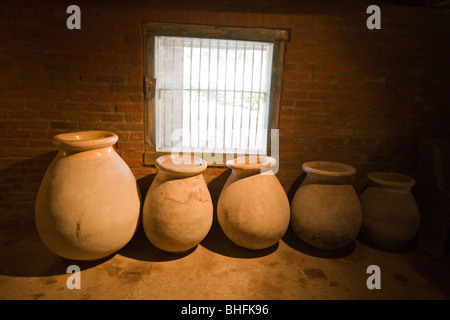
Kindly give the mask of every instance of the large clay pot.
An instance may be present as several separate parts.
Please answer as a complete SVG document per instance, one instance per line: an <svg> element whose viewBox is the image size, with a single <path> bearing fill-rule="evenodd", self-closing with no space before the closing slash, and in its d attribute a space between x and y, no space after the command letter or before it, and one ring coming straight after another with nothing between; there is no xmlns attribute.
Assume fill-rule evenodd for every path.
<svg viewBox="0 0 450 320"><path fill-rule="evenodd" d="M288 228L290 216L289 211L289 203L286 193L274 173L272 167L277 163L275 158L263 156L250 156L227 161L227 166L233 170L222 190L218 200L217 211L218 222L225 234L231 241L240 246L251 249L263 249L278 243Z"/></svg>
<svg viewBox="0 0 450 320"><path fill-rule="evenodd" d="M117 251L127 244L134 234L139 223L140 205L139 193L135 178L128 166L113 148L119 137L114 133L102 131L83 131L56 135L53 140L60 150L49 167L40 186L36 201L35 212L35 220L40 237L46 246L57 255L65 258L77 260L95 260L103 258Z"/></svg>
<svg viewBox="0 0 450 320"><path fill-rule="evenodd" d="M368 174L369 184L360 196L363 218L361 234L374 243L382 247L391 248L406 244L414 238L418 231L420 222L420 215L418 207L414 198L411 192L411 187L415 185L415 180L408 176L402 174L391 172L373 172Z"/></svg>
<svg viewBox="0 0 450 320"><path fill-rule="evenodd" d="M306 176L293 198L291 205L291 225L296 234L307 243L319 249L338 249L350 244L354 241L360 230L362 217L361 208L358 197L353 187L349 182L356 171L353 167L342 163L326 161L313 161L304 163L302 167Z"/></svg>
<svg viewBox="0 0 450 320"><path fill-rule="evenodd" d="M212 225L213 215L213 206L210 194L202 173L207 167L206 161L195 157L182 157L174 155L160 156L156 161L158 172L147 193L143 209L143 225L146 235L152 244L162 250L177 253L185 252L199 244L207 235Z"/></svg>

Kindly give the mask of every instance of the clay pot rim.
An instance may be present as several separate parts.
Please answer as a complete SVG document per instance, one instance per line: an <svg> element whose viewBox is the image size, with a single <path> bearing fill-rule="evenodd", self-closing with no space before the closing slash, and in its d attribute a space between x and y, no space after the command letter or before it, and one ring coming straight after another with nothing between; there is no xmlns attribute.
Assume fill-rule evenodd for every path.
<svg viewBox="0 0 450 320"><path fill-rule="evenodd" d="M104 148L109 147L113 145L118 141L118 137L115 133L107 131L93 130L89 130L87 131L80 131L64 133L58 134L53 137L53 143L62 149L76 151L83 151Z"/></svg>
<svg viewBox="0 0 450 320"><path fill-rule="evenodd" d="M340 162L326 161L309 161L302 164L302 168L304 172L317 174L325 176L334 177L348 177L352 176L356 174L356 169L352 166Z"/></svg>
<svg viewBox="0 0 450 320"><path fill-rule="evenodd" d="M258 170L262 168L267 168L271 167L275 165L277 161L275 158L268 156L245 156L229 160L226 163L227 167L232 169L251 170Z"/></svg>
<svg viewBox="0 0 450 320"><path fill-rule="evenodd" d="M410 188L415 185L415 181L412 177L402 174L394 172L384 171L378 171L374 172L371 172L367 174L368 179L378 185L386 187L403 188Z"/></svg>
<svg viewBox="0 0 450 320"><path fill-rule="evenodd" d="M207 167L207 162L200 158L192 156L166 155L157 158L155 162L155 166L159 169L167 172L178 173L189 175L193 175L202 173Z"/></svg>

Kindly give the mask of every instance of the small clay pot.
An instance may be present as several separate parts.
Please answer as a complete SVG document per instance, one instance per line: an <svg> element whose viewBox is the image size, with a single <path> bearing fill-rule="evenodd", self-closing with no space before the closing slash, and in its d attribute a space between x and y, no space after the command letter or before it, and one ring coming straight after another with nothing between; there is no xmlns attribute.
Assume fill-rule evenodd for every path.
<svg viewBox="0 0 450 320"><path fill-rule="evenodd" d="M143 208L143 225L146 235L152 244L162 250L170 252L181 253L193 248L201 242L210 230L213 218L213 206L210 194L202 173L207 168L207 164L204 160L194 157L183 157L172 155L160 156L156 161L158 172L147 193Z"/></svg>
<svg viewBox="0 0 450 320"><path fill-rule="evenodd" d="M420 213L414 197L411 192L411 188L415 185L415 180L409 176L393 172L372 172L367 175L370 183L360 196L363 217L361 234L374 243L382 247L389 248L397 247L405 244L411 241L418 232L420 223Z"/></svg>
<svg viewBox="0 0 450 320"><path fill-rule="evenodd" d="M289 203L286 193L274 173L273 168L276 163L276 159L272 157L260 156L248 156L227 161L227 165L232 171L219 197L217 208L217 215L219 223L226 236L237 245L250 249L265 249L279 242L289 226Z"/></svg>
<svg viewBox="0 0 450 320"><path fill-rule="evenodd" d="M354 167L339 162L321 161L305 162L302 166L306 176L293 198L291 205L291 225L296 234L307 243L319 249L338 249L347 246L355 240L360 230L362 217L360 204L356 193L349 181L356 172Z"/></svg>

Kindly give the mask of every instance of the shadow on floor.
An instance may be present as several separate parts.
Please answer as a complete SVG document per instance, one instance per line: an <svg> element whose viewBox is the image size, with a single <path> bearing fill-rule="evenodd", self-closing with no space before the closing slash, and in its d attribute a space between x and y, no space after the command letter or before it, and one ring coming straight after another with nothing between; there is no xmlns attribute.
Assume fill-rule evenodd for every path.
<svg viewBox="0 0 450 320"><path fill-rule="evenodd" d="M144 261L151 261L155 262L168 261L180 259L190 254L196 250L196 247L182 253L172 253L161 250L156 247L149 241L141 224L140 224L134 236L131 240L125 247L118 251L118 254L133 259Z"/></svg>
<svg viewBox="0 0 450 320"><path fill-rule="evenodd" d="M90 262L82 261L75 261L59 257L49 250L39 238L38 234L35 228L30 227L28 228L14 228L14 235L9 235L7 231L2 231L2 236L0 239L0 275L24 277L41 277L67 274L67 268L71 265L75 265L79 266L81 270L89 269L97 266L112 258L114 254L99 260Z"/></svg>
<svg viewBox="0 0 450 320"><path fill-rule="evenodd" d="M151 261L156 262L176 260L185 257L194 252L197 248L197 246L183 253L172 253L161 250L154 246L147 238L143 229L142 225L140 225L133 238L124 248L118 251L118 254L133 259L144 261ZM216 253L226 256L240 258L254 258L264 256L273 252L277 249L278 244L272 246L268 248L260 250L252 250L237 246L227 238L221 229L216 220L214 220L212 227L207 235L200 244L207 249Z"/></svg>
<svg viewBox="0 0 450 320"><path fill-rule="evenodd" d="M220 193L232 170L226 170L218 176L211 180L208 185L214 207L212 227L206 237L202 240L201 245L209 250L225 256L241 258L251 258L260 257L271 253L276 250L278 244L262 250L252 250L240 247L236 245L227 238L218 224L216 214L216 209L217 203ZM146 236L142 224L139 227L131 241L121 250L117 253L130 258L145 261L167 261L180 259L190 254L196 250L197 246L183 253L168 253L153 246ZM147 191L155 177L156 173L139 180L138 183L141 191L142 203L144 202Z"/></svg>
<svg viewBox="0 0 450 320"><path fill-rule="evenodd" d="M316 248L310 245L297 236L297 235L290 225L282 239L287 245L296 250L303 253L311 256L323 258L328 259L333 259L342 258L347 256L351 254L355 249L355 243L353 242L346 246L342 248L330 250L324 250Z"/></svg>
<svg viewBox="0 0 450 320"><path fill-rule="evenodd" d="M215 218L209 233L200 244L209 250L222 255L230 257L239 258L255 258L265 256L275 251L278 247L278 243L271 246L267 248L258 250L253 250L238 246L228 239L222 230L217 220Z"/></svg>
<svg viewBox="0 0 450 320"><path fill-rule="evenodd" d="M360 233L357 238L358 241L374 249L381 251L392 253L400 253L398 254L409 253L415 251L418 247L418 240L417 236L406 244L391 248L385 248L376 244L362 234Z"/></svg>
<svg viewBox="0 0 450 320"><path fill-rule="evenodd" d="M445 293L450 300L450 253L446 254L443 259L436 259L423 249L419 249L414 256L412 256L411 262L417 272L425 278L432 284L440 288L441 291Z"/></svg>

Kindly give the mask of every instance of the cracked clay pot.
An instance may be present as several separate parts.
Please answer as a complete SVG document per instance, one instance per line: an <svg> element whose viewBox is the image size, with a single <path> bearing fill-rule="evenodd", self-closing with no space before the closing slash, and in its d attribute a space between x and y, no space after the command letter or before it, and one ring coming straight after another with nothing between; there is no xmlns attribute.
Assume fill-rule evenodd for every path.
<svg viewBox="0 0 450 320"><path fill-rule="evenodd" d="M202 173L207 167L207 162L199 158L187 156L166 155L160 157L155 161L158 172L148 191L144 202L143 213L143 225L146 236L155 247L168 252L180 253L190 250L200 243L207 235L212 225L213 217L213 206L211 197Z"/></svg>
<svg viewBox="0 0 450 320"><path fill-rule="evenodd" d="M116 152L112 146L118 141L118 136L112 132L102 131L81 131L54 135L53 142L58 146L59 151L47 170L40 186L35 205L35 221L40 238L51 251L60 256L68 259L89 261L101 259L114 253L126 245L134 235L139 222L140 206L140 199L135 177L123 159Z"/></svg>

